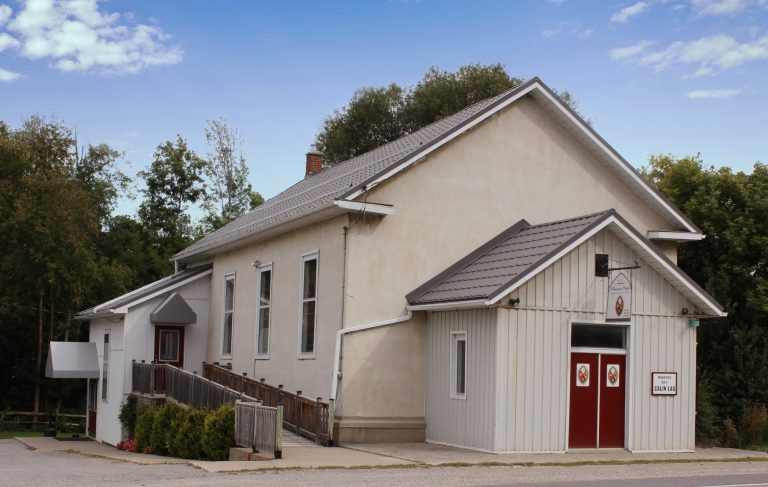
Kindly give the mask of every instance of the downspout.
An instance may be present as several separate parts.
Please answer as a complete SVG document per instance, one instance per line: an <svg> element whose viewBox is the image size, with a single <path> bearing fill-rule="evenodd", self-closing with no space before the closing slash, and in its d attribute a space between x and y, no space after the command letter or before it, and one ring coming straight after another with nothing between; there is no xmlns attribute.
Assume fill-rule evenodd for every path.
<svg viewBox="0 0 768 487"><path fill-rule="evenodd" d="M406 308L406 314L397 318L383 321L360 325L339 330L336 335L334 362L333 368L334 374L331 393L331 399L336 400L336 398L339 382L342 376L340 363L342 343L342 336L350 333L388 326L408 321L412 318L412 311Z"/></svg>

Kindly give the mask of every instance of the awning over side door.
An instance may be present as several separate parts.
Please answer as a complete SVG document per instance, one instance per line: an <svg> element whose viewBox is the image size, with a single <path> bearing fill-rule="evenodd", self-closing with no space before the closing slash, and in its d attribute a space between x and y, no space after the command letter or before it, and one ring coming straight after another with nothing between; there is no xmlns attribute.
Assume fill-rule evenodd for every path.
<svg viewBox="0 0 768 487"><path fill-rule="evenodd" d="M46 377L51 378L83 378L98 379L100 375L96 344L91 342L50 342L49 352L46 367Z"/></svg>

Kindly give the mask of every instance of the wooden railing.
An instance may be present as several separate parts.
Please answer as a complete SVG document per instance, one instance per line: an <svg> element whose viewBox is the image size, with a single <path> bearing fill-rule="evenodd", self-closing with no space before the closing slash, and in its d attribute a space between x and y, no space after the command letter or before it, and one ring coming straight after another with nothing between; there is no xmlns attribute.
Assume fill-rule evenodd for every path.
<svg viewBox="0 0 768 487"><path fill-rule="evenodd" d="M259 452L273 454L275 458L282 458L282 422L283 406L271 407L265 406L258 402L235 401L235 445L250 448L255 452Z"/></svg>
<svg viewBox="0 0 768 487"><path fill-rule="evenodd" d="M132 392L153 395L166 395L181 403L197 408L204 408L215 409L225 404L235 404L236 400L256 401L256 399L196 374L167 364L146 363L133 361L132 378Z"/></svg>
<svg viewBox="0 0 768 487"><path fill-rule="evenodd" d="M258 381L248 377L244 374L237 374L226 368L215 364L203 363L203 376L230 389L241 392L262 402L264 406L275 407L282 405L284 409L283 426L287 429L325 446L333 446L333 430L334 404L332 400L327 403L322 402L320 398L313 400L301 396L301 391L293 393L284 390L282 384L275 387L265 383L264 378Z"/></svg>

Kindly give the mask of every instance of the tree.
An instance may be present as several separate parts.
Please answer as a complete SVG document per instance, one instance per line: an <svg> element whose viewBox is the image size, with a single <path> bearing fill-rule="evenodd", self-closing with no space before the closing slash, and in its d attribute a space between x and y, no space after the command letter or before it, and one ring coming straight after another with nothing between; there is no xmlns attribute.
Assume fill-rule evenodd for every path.
<svg viewBox="0 0 768 487"><path fill-rule="evenodd" d="M159 145L154 154L154 160L147 170L139 172L145 183L145 187L142 191L144 198L138 210L138 216L148 233L149 241L159 256L167 262L160 271L160 276L171 271L170 258L190 243L193 231L190 217L187 212L188 207L203 197L205 189L203 175L207 162L189 148L185 139L179 135L176 142L167 141Z"/></svg>
<svg viewBox="0 0 768 487"><path fill-rule="evenodd" d="M99 220L103 227L107 225L115 207L118 195L127 190L130 180L122 171L118 170L116 163L124 155L105 144L89 145L78 155L73 171L73 178L77 184L88 192L97 211Z"/></svg>
<svg viewBox="0 0 768 487"><path fill-rule="evenodd" d="M393 83L386 87L364 88L356 91L349 103L324 120L321 131L317 134L314 145L318 150L324 152L326 164L335 164L364 153L453 114L473 104L518 86L524 80L509 75L502 64L481 65L471 64L461 67L455 72L443 71L435 67L430 68L421 80L412 88L403 87ZM556 93L572 109L577 110L575 99L568 91Z"/></svg>
<svg viewBox="0 0 768 487"><path fill-rule="evenodd" d="M225 119L220 118L208 122L208 126L205 130L206 139L211 149L205 169L209 190L205 193L204 206L206 213L203 223L205 230L215 230L243 214L248 210L263 203L263 199L260 194L254 191L251 184L248 180L249 170L242 152L242 135L235 129L230 128Z"/></svg>
<svg viewBox="0 0 768 487"><path fill-rule="evenodd" d="M700 399L711 400L714 411L706 404L700 404L719 425L728 417L737 424L754 403L768 404L768 167L759 163L755 164L751 173L733 172L727 168L705 167L699 155L677 159L669 156L653 156L643 171L648 179L701 228L706 238L699 242L686 243L679 248L679 265L716 298L728 311L727 318L705 321L700 328L698 363L700 375L700 389L706 392ZM699 431L716 431L718 425L700 425Z"/></svg>

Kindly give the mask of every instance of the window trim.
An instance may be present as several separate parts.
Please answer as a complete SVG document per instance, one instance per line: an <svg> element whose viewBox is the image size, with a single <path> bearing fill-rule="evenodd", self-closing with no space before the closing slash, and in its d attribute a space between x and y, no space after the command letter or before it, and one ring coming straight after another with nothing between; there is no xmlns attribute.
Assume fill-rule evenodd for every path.
<svg viewBox="0 0 768 487"><path fill-rule="evenodd" d="M232 350L234 326L235 306L236 301L235 297L236 293L236 272L224 274L224 285L222 291L222 315L220 345L220 357L223 359L232 359ZM231 280L233 282L232 299L232 308L229 313L232 315L232 326L230 332L230 348L229 353L225 353L224 348L225 341L224 337L225 335L226 317L227 313L226 306L227 308L226 296L227 282Z"/></svg>
<svg viewBox="0 0 768 487"><path fill-rule="evenodd" d="M300 276L298 293L299 301L298 326L298 335L297 339L298 349L297 359L302 360L311 360L316 358L317 344L317 321L319 289L319 251L318 249L301 254L300 259L299 278ZM306 261L316 260L315 279L315 297L307 300L306 301L314 300L315 304L315 310L313 326L314 328L314 340L312 352L303 352L302 347L303 308L305 302L303 293L304 289L304 266Z"/></svg>
<svg viewBox="0 0 768 487"><path fill-rule="evenodd" d="M109 372L111 341L111 329L105 329L103 334L102 365L101 390L101 401L108 404L109 380Z"/></svg>
<svg viewBox="0 0 768 487"><path fill-rule="evenodd" d="M450 356L449 360L450 366L450 399L466 400L467 396L468 374L468 335L466 330L460 331L450 331ZM464 365L463 369L464 379L464 393L457 393L457 387L458 371L457 364L457 353L456 346L460 340L464 342Z"/></svg>
<svg viewBox="0 0 768 487"><path fill-rule="evenodd" d="M266 360L270 359L270 347L272 323L272 315L271 311L273 306L272 302L273 300L274 279L273 262L269 262L261 265L258 267L256 291L256 315L255 319L256 323L255 350L255 360ZM270 271L270 304L267 308L269 309L269 326L270 332L267 338L267 344L266 353L259 353L259 343L261 320L261 311L263 307L261 304L261 280L262 273Z"/></svg>

